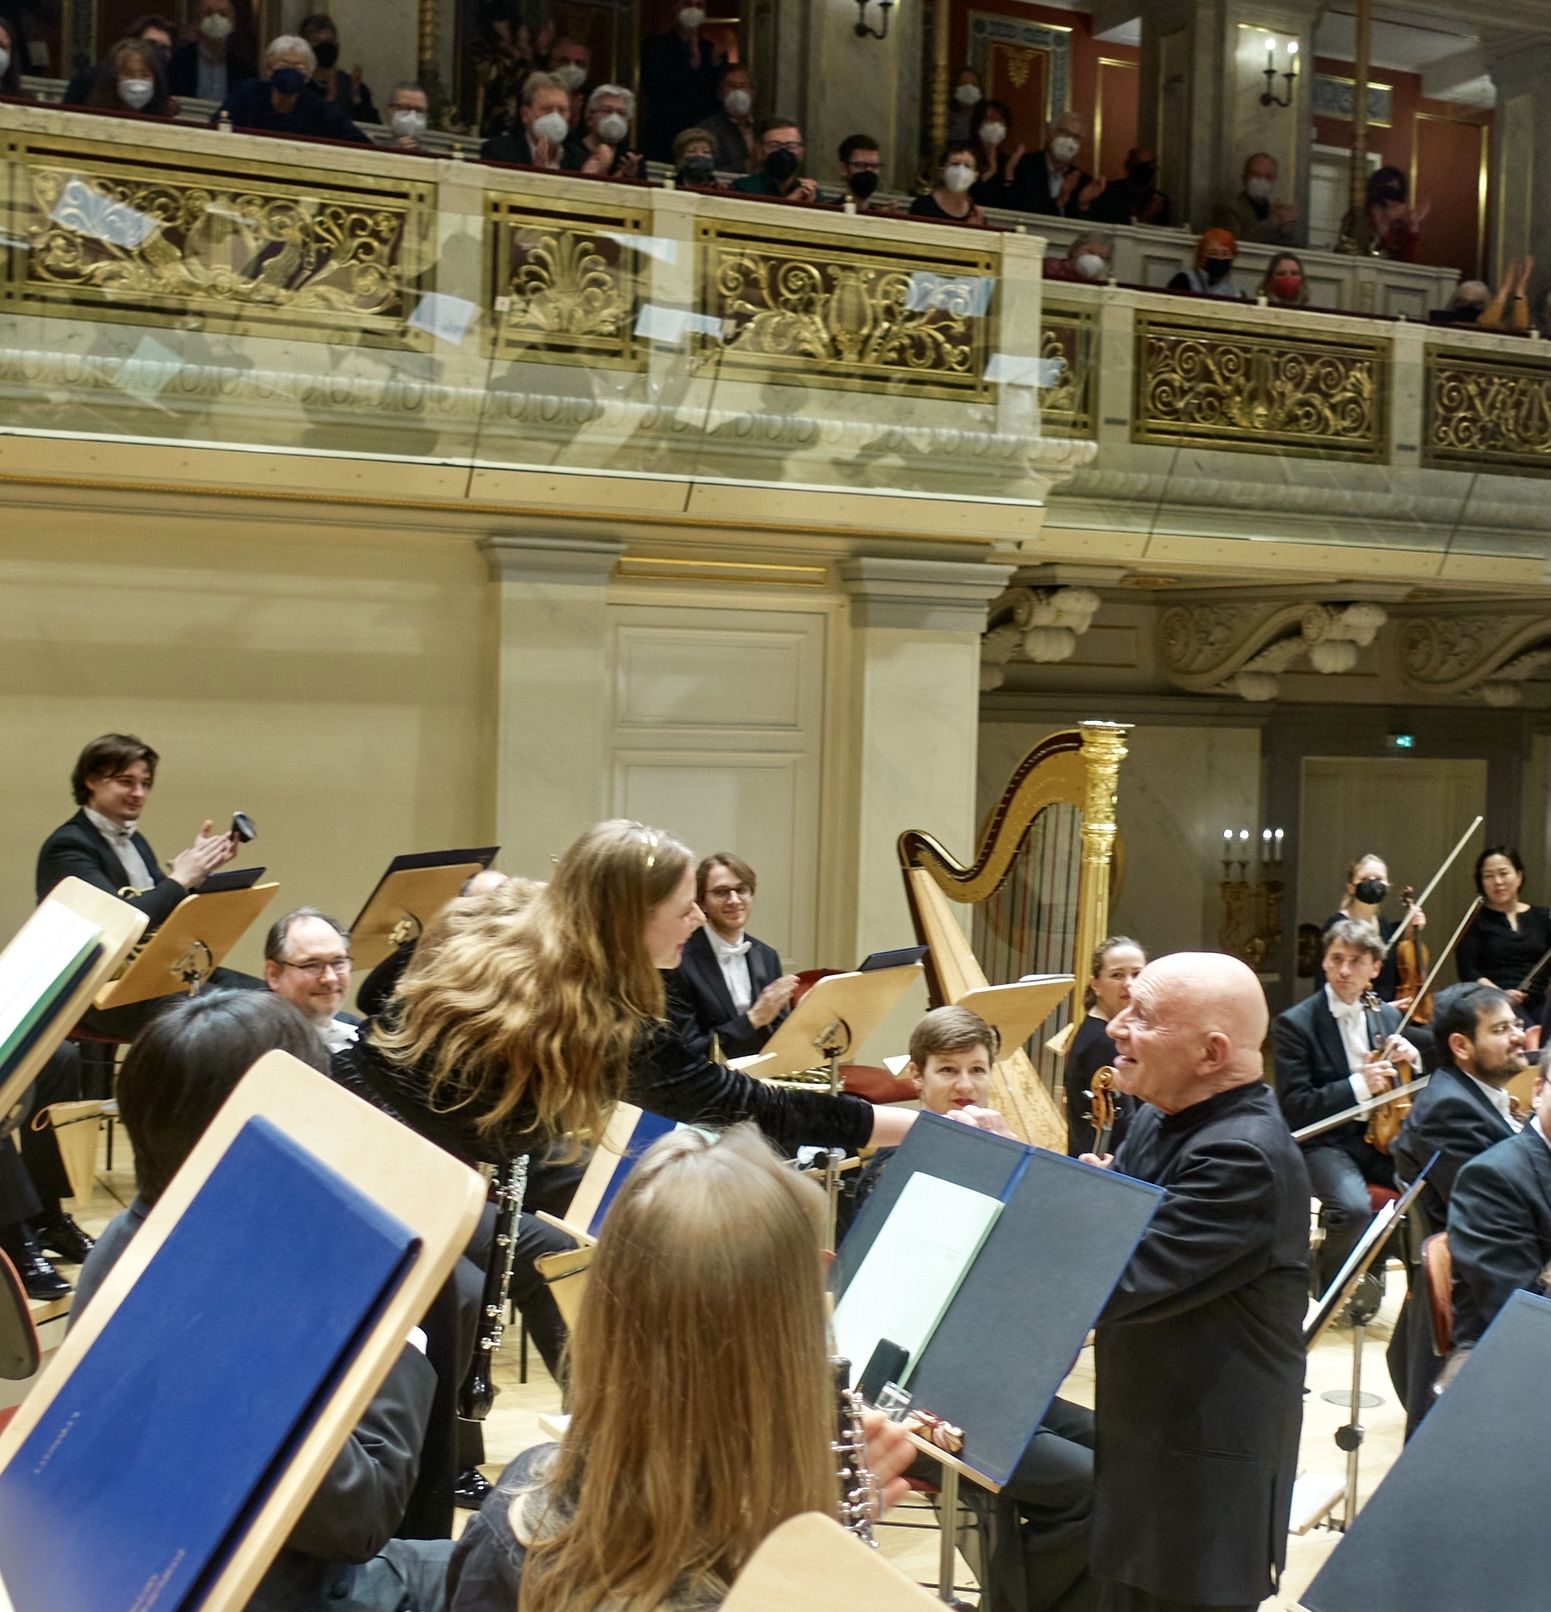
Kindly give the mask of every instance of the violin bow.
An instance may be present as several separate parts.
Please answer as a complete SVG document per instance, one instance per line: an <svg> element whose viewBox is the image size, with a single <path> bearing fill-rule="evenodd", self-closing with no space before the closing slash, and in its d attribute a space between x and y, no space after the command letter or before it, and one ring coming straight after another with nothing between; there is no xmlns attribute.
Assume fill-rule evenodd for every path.
<svg viewBox="0 0 1551 1612"><path fill-rule="evenodd" d="M1536 976L1551 960L1551 949L1548 949L1528 971L1517 987L1521 991L1527 991Z"/></svg>
<svg viewBox="0 0 1551 1612"><path fill-rule="evenodd" d="M1421 1004L1425 1000L1444 964L1448 959L1483 904L1485 898L1479 894L1472 902L1447 943L1441 950L1398 1025L1386 1040L1386 1045L1396 1037L1401 1036L1412 1021Z"/></svg>
<svg viewBox="0 0 1551 1612"><path fill-rule="evenodd" d="M1420 895L1413 899L1402 920L1384 945L1383 956L1387 958L1390 952L1411 926L1416 911L1422 908L1426 901L1453 863L1461 851L1483 822L1482 815L1478 815L1446 857ZM1418 1001L1425 994L1425 990L1418 994Z"/></svg>

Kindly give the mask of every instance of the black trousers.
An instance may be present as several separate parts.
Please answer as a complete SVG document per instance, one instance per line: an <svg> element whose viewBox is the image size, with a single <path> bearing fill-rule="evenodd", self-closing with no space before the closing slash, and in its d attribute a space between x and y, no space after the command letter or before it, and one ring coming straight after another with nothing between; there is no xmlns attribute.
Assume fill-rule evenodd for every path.
<svg viewBox="0 0 1551 1612"><path fill-rule="evenodd" d="M1321 1202L1320 1220L1326 1235L1317 1253L1318 1289L1325 1292L1372 1218L1367 1189L1370 1184L1394 1188L1394 1167L1391 1158L1360 1140L1348 1146L1338 1144L1306 1146L1304 1156L1314 1194Z"/></svg>
<svg viewBox="0 0 1551 1612"><path fill-rule="evenodd" d="M1180 1600L1158 1596L1112 1579L1101 1582L1098 1612L1256 1612L1260 1603L1222 1605Z"/></svg>

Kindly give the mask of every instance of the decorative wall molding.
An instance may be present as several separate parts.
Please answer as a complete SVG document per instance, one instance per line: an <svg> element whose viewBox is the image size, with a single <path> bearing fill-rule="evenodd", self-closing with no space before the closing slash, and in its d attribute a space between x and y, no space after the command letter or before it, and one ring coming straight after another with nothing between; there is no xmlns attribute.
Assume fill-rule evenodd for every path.
<svg viewBox="0 0 1551 1612"><path fill-rule="evenodd" d="M1369 602L1292 604L1220 602L1171 605L1159 618L1158 645L1161 662L1176 685L1192 692L1221 691L1258 703L1275 698L1279 690L1278 677L1306 659L1314 670L1326 675L1340 675L1356 668L1360 649L1369 646L1388 618L1383 606Z"/></svg>
<svg viewBox="0 0 1551 1612"><path fill-rule="evenodd" d="M1403 678L1408 685L1435 696L1478 696L1495 707L1521 704L1524 684L1551 666L1551 622L1542 608L1533 614L1481 614L1420 616L1407 621L1402 633L1400 651Z"/></svg>
<svg viewBox="0 0 1551 1612"><path fill-rule="evenodd" d="M991 625L982 640L981 691L987 692L1003 686L1007 664L1017 655L1034 663L1051 663L1071 659L1079 637L1086 632L1102 602L1099 594L1090 588L1069 586L1046 589L1023 587L1010 589L994 602L989 613Z"/></svg>

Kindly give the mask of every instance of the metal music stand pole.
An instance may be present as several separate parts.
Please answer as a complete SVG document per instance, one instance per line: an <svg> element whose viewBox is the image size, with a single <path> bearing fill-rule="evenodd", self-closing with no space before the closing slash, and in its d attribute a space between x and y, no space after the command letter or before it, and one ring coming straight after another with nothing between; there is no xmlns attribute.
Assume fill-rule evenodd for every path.
<svg viewBox="0 0 1551 1612"><path fill-rule="evenodd" d="M826 1062L829 1091L833 1097L842 1093L838 1062L851 1045L851 1030L844 1019L837 1017L829 1022L814 1039L814 1045ZM838 1216L839 1160L844 1156L843 1150L825 1147L825 1189L826 1195L828 1244L832 1250L836 1243Z"/></svg>

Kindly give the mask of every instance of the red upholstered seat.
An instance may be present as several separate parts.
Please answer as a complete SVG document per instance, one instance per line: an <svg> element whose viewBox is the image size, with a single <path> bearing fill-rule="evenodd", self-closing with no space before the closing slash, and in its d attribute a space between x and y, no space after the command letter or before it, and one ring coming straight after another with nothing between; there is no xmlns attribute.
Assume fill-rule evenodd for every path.
<svg viewBox="0 0 1551 1612"><path fill-rule="evenodd" d="M1400 1195L1395 1189L1379 1185L1370 1184L1366 1188L1371 1212L1376 1213L1387 1203L1396 1202Z"/></svg>
<svg viewBox="0 0 1551 1612"><path fill-rule="evenodd" d="M1452 1262L1446 1233L1440 1232L1427 1237L1421 1247L1421 1261L1434 1353L1440 1357L1446 1357L1452 1349Z"/></svg>

